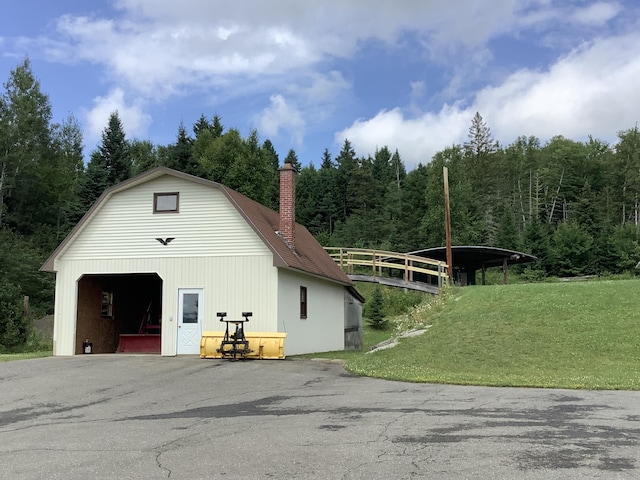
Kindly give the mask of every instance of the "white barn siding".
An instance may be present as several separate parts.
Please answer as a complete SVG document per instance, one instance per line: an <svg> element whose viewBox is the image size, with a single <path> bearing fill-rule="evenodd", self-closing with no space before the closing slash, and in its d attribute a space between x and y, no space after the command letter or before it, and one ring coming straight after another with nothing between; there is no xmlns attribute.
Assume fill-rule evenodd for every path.
<svg viewBox="0 0 640 480"><path fill-rule="evenodd" d="M64 271L57 271L56 276L54 316L53 345L53 355L73 355L75 351L76 315L77 283L75 280L74 272L70 269L64 269Z"/></svg>
<svg viewBox="0 0 640 480"><path fill-rule="evenodd" d="M278 281L278 303L279 307L278 320L280 332L286 332L285 349L286 355L340 350L344 350L344 286L318 278L293 272L289 270L280 270ZM300 286L307 286L307 319L300 319Z"/></svg>
<svg viewBox="0 0 640 480"><path fill-rule="evenodd" d="M242 311L253 311L249 329L256 331L277 331L277 270L273 265L273 254L221 191L186 180L165 176L114 194L57 257L54 266L57 271L54 340L54 355L73 355L75 351L77 296L77 281L85 274L103 274L156 273L162 278L162 355L176 355L176 328L178 288L204 287L204 330L220 330L221 326L214 313L225 310L231 318L240 318ZM178 213L153 214L153 193L180 192ZM156 238L176 237L169 245L162 245Z"/></svg>
<svg viewBox="0 0 640 480"><path fill-rule="evenodd" d="M242 311L253 311L253 316L247 330L277 332L277 305L276 300L277 270L272 264L272 256L229 257L136 259L122 259L60 262L61 271L57 272L54 341L55 355L74 355L75 348L77 281L85 274L109 274L156 273L162 278L162 355L175 355L177 338L178 288L204 288L204 319L203 330L222 330L221 324L215 316L217 311L226 311L230 318L241 318Z"/></svg>
<svg viewBox="0 0 640 480"><path fill-rule="evenodd" d="M161 177L135 187L113 194L88 223L80 234L62 254L62 258L72 260L110 258L173 257L179 256L190 257L215 255L222 256L249 255L263 255L269 250L221 191L196 183L172 177ZM179 213L153 214L153 195L160 192L179 192ZM175 237L169 245L163 245L155 238Z"/></svg>

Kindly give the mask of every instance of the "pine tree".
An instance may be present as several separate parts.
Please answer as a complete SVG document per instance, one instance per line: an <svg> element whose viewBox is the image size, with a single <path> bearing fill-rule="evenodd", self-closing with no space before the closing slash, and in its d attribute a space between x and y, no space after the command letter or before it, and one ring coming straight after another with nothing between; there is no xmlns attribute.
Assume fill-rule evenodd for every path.
<svg viewBox="0 0 640 480"><path fill-rule="evenodd" d="M268 139L263 142L261 149L261 154L264 163L269 169L271 180L270 180L268 197L270 202L266 205L274 210L278 210L279 200L279 176L278 171L280 166L279 163L279 157L271 141Z"/></svg>
<svg viewBox="0 0 640 480"><path fill-rule="evenodd" d="M205 132L212 133L212 126L202 113L198 120L193 126L193 132L196 138L196 139L201 135L205 133Z"/></svg>
<svg viewBox="0 0 640 480"><path fill-rule="evenodd" d="M300 162L294 149L290 149L287 154L287 155L284 160L284 163L290 163L294 169L298 172L302 169L302 166Z"/></svg>
<svg viewBox="0 0 640 480"><path fill-rule="evenodd" d="M495 238L495 246L506 249L517 251L520 249L519 235L517 229L515 221L515 215L512 208L509 206L504 206L502 214Z"/></svg>
<svg viewBox="0 0 640 480"><path fill-rule="evenodd" d="M321 169L327 170L330 169L334 168L335 166L332 160L331 155L328 149L326 148L325 148L322 155L321 165Z"/></svg>
<svg viewBox="0 0 640 480"><path fill-rule="evenodd" d="M340 211L339 220L343 221L351 214L354 207L351 202L352 194L350 190L351 186L350 184L353 172L357 169L358 165L355 151L352 147L348 139L345 139L341 150L335 160L337 164L336 187L336 192L338 196Z"/></svg>
<svg viewBox="0 0 640 480"><path fill-rule="evenodd" d="M102 143L92 152L87 168L84 183L81 189L85 210L93 204L105 189L131 177L132 162L129 152L129 145L125 137L125 133L117 111L114 111L109 118L108 125L102 133Z"/></svg>
<svg viewBox="0 0 640 480"><path fill-rule="evenodd" d="M468 133L469 141L465 145L473 157L478 158L487 154L494 153L497 149L497 144L492 138L490 129L486 124L479 112L476 112L474 116Z"/></svg>
<svg viewBox="0 0 640 480"><path fill-rule="evenodd" d="M54 139L55 161L51 165L51 169L46 173L53 193L57 197L56 227L55 234L52 239L52 244L57 244L73 227L82 214L81 209L80 190L84 174L83 137L78 121L71 114L62 124L54 126L53 139Z"/></svg>
<svg viewBox="0 0 640 480"><path fill-rule="evenodd" d="M199 162L193 157L193 139L188 136L186 129L183 124L179 125L176 143L167 147L165 166L186 173L197 176L200 174Z"/></svg>
<svg viewBox="0 0 640 480"><path fill-rule="evenodd" d="M219 138L223 135L224 131L224 128L221 121L221 117L216 114L213 118L213 121L211 129L213 137L214 138Z"/></svg>
<svg viewBox="0 0 640 480"><path fill-rule="evenodd" d="M385 319L383 311L384 307L384 299L380 287L376 286L371 297L368 307L368 322L371 327L377 330L384 330L388 325L388 321Z"/></svg>

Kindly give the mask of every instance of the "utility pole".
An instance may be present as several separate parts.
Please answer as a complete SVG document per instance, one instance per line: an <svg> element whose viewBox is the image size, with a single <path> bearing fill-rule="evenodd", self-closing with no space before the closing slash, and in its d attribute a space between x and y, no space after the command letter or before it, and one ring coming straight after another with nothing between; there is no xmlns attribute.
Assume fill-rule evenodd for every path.
<svg viewBox="0 0 640 480"><path fill-rule="evenodd" d="M452 271L452 257L451 234L450 206L449 201L448 169L447 166L443 167L444 191L445 221L446 247L446 257L449 282L451 285L453 280Z"/></svg>

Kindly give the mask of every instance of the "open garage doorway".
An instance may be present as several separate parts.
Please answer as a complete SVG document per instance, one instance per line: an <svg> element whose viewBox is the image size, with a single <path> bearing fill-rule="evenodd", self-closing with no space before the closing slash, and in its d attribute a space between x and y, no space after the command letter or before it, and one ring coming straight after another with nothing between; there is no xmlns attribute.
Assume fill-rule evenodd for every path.
<svg viewBox="0 0 640 480"><path fill-rule="evenodd" d="M92 353L109 353L137 351L141 353L160 353L161 335L162 280L156 273L126 274L84 275L78 282L75 349L76 354L84 353L83 343L89 341L92 346Z"/></svg>

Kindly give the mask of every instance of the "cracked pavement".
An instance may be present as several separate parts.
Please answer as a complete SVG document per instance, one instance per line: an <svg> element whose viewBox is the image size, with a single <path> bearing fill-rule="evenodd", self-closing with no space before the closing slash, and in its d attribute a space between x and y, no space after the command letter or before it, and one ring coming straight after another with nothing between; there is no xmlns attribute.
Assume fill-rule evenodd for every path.
<svg viewBox="0 0 640 480"><path fill-rule="evenodd" d="M0 364L0 473L7 479L258 479L514 479L634 479L640 477L640 392L586 391L471 387L404 383L351 376L339 364L312 360L252 361L207 360L191 357L168 358L142 355L90 355L71 357L53 357Z"/></svg>

